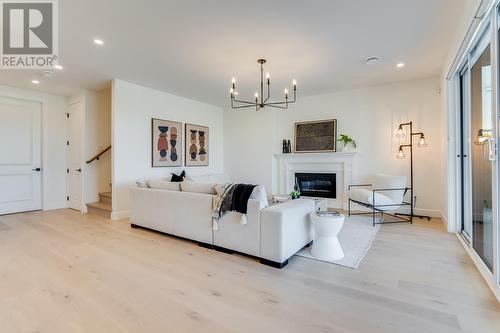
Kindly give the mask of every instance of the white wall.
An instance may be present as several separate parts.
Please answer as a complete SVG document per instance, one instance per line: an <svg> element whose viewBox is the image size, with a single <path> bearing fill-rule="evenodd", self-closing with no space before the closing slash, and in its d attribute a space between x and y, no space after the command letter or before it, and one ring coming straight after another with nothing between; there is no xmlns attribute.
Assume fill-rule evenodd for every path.
<svg viewBox="0 0 500 333"><path fill-rule="evenodd" d="M276 169L271 167L273 163L272 153L280 152L282 139L289 139L293 142L293 133L294 123L298 121L326 119L338 119L338 134L348 134L356 140L359 153L356 158L353 174L354 182L362 182L377 172L393 174L409 174L409 160L399 160L395 157L400 143L394 135L400 122L413 121L415 131L424 131L429 145L425 148L418 148L415 152L415 189L417 197L417 208L428 214L440 216L443 208L442 137L442 115L443 103L439 91L440 81L438 77L429 79L394 83L303 98L299 98L297 104L292 106L287 111L265 109L261 111L226 110L224 119L225 137L232 140L225 140L224 148L225 170L234 180L260 183L276 191Z"/></svg>
<svg viewBox="0 0 500 333"><path fill-rule="evenodd" d="M272 189L273 177L272 171L273 167L273 160L272 156L276 149L275 134L276 114L266 109L257 112L253 109L234 110L225 110L224 117L224 170L231 176L232 180L245 183L262 184L268 189Z"/></svg>
<svg viewBox="0 0 500 333"><path fill-rule="evenodd" d="M185 169L188 174L198 174L219 173L223 171L223 109L131 83L115 79L112 86L112 126L113 164L112 168L113 188L113 208L112 219L128 217L129 201L128 187L135 185L135 181L155 178L169 177L171 172L179 172ZM156 118L208 126L210 131L209 140L210 166L204 167L151 168L151 118Z"/></svg>
<svg viewBox="0 0 500 333"><path fill-rule="evenodd" d="M110 145L111 145L111 87L99 91L87 93L86 114L84 137L85 141L84 150L84 156L85 160L89 159ZM100 156L100 159L84 165L85 169L84 187L85 189L85 202L88 203L99 201L98 193L111 192L111 150Z"/></svg>
<svg viewBox="0 0 500 333"><path fill-rule="evenodd" d="M60 96L41 93L35 91L15 88L6 86L0 86L0 96L23 99L42 103L42 206L44 210L65 208L67 203L66 198L66 122L67 103L65 96Z"/></svg>

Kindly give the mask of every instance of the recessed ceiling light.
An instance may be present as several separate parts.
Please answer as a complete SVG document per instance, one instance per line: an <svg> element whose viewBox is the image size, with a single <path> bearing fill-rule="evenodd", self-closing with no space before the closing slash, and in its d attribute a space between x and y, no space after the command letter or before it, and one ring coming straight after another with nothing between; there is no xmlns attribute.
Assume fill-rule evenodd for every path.
<svg viewBox="0 0 500 333"><path fill-rule="evenodd" d="M55 65L54 68L60 70L64 69L63 68L63 66L59 65Z"/></svg>
<svg viewBox="0 0 500 333"><path fill-rule="evenodd" d="M104 44L103 40L99 39L94 39L94 43L97 45L102 45Z"/></svg>
<svg viewBox="0 0 500 333"><path fill-rule="evenodd" d="M365 63L369 65L371 65L376 64L380 62L380 58L378 57L369 57L365 59Z"/></svg>
<svg viewBox="0 0 500 333"><path fill-rule="evenodd" d="M38 85L40 82L37 80L32 80L31 82L34 84Z"/></svg>
<svg viewBox="0 0 500 333"><path fill-rule="evenodd" d="M406 65L402 62L398 63L396 66L399 68L401 68L405 66Z"/></svg>

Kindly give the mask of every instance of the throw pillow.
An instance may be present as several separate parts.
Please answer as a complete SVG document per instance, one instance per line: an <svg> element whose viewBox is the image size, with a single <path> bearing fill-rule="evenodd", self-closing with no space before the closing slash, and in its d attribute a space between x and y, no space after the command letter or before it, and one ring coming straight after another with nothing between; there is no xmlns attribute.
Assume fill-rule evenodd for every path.
<svg viewBox="0 0 500 333"><path fill-rule="evenodd" d="M149 187L146 182L142 181L136 181L136 186L139 188L149 188Z"/></svg>
<svg viewBox="0 0 500 333"><path fill-rule="evenodd" d="M173 173L171 173L172 177L171 178L171 182L180 182L184 181L185 175L185 171L182 171L180 175L177 175Z"/></svg>
<svg viewBox="0 0 500 333"><path fill-rule="evenodd" d="M177 182L173 182L162 180L151 180L146 183L148 184L150 188L155 189L167 190L174 191L180 191L180 184Z"/></svg>
<svg viewBox="0 0 500 333"><path fill-rule="evenodd" d="M265 188L263 188L265 187L260 185L255 187L250 197L252 199L258 200L260 202L263 207L267 207L269 205Z"/></svg>
<svg viewBox="0 0 500 333"><path fill-rule="evenodd" d="M201 183L189 181L185 181L181 183L180 182L181 189L182 191L187 192L191 192L209 194L215 195L216 194L215 185L217 184L211 183Z"/></svg>

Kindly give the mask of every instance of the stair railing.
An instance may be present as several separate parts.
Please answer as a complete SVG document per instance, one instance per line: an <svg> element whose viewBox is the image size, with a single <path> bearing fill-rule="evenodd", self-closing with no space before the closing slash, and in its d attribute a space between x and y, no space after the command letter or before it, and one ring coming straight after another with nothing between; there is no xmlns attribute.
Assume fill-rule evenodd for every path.
<svg viewBox="0 0 500 333"><path fill-rule="evenodd" d="M109 146L94 156L90 159L86 161L86 164L90 164L91 163L95 160L99 160L101 156L109 150L111 149L111 145Z"/></svg>

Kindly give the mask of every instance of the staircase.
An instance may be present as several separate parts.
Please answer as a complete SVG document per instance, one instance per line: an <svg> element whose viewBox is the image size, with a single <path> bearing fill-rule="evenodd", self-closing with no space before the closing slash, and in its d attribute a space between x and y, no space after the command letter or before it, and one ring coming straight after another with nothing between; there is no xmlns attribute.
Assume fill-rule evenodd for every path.
<svg viewBox="0 0 500 333"><path fill-rule="evenodd" d="M110 192L107 192L103 193L99 193L99 202L89 203L87 205L87 209L89 214L99 215L104 217L109 218L111 217L112 207L112 193Z"/></svg>

